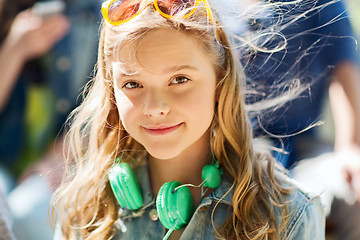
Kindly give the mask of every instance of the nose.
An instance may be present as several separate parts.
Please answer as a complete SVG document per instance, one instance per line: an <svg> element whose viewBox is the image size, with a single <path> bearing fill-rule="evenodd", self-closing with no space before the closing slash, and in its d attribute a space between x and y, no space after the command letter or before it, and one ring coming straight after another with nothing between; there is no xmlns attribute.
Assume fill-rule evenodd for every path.
<svg viewBox="0 0 360 240"><path fill-rule="evenodd" d="M160 116L161 117L165 116L169 113L170 109L170 107L168 103L164 94L157 91L151 91L147 93L146 92L145 102L143 110L144 115L149 116L156 117Z"/></svg>

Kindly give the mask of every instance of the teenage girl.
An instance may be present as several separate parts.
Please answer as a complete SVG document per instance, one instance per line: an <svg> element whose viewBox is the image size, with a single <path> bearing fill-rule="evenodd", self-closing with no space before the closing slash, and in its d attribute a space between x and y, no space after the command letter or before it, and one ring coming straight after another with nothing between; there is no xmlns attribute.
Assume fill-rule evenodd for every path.
<svg viewBox="0 0 360 240"><path fill-rule="evenodd" d="M58 232L55 238L62 239L275 239L324 239L324 217L322 208L317 197L311 197L301 190L275 166L274 159L267 153L260 153L254 149L251 126L248 119L244 101L245 77L233 50L230 37L226 34L208 0L111 0L102 5L104 24L101 30L96 77L89 86L86 97L81 105L73 114L68 138L69 152L68 176L56 196Z"/></svg>

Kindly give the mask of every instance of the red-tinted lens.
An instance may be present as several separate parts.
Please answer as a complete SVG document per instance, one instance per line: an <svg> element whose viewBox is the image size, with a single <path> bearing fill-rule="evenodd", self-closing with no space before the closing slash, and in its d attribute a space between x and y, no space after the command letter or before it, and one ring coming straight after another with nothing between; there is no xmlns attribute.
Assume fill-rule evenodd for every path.
<svg viewBox="0 0 360 240"><path fill-rule="evenodd" d="M168 15L173 16L178 13L186 9L189 9L190 12L195 5L196 0L158 0L158 6L160 10L164 13Z"/></svg>
<svg viewBox="0 0 360 240"><path fill-rule="evenodd" d="M124 21L129 19L136 14L139 10L140 4L140 0L117 0L119 1L114 1L110 6L108 12L109 20L113 22L115 22Z"/></svg>

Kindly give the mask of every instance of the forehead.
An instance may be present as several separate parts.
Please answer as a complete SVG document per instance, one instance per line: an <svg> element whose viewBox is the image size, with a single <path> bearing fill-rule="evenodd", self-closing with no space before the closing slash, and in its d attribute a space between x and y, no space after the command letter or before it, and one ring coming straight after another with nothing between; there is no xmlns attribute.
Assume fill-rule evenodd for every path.
<svg viewBox="0 0 360 240"><path fill-rule="evenodd" d="M137 71L141 68L150 69L156 72L161 70L166 66L170 67L186 65L196 66L206 64L212 64L209 55L205 51L203 46L198 39L182 32L170 29L159 29L146 33L143 37L136 41L123 45L118 52L117 58L119 61L117 65L128 72Z"/></svg>

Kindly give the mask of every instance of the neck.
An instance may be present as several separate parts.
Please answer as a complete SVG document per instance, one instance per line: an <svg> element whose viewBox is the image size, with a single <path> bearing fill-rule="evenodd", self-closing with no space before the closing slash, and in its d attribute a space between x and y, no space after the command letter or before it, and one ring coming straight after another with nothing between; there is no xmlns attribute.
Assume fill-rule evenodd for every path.
<svg viewBox="0 0 360 240"><path fill-rule="evenodd" d="M194 144L187 149L179 155L171 159L157 159L149 155L149 169L151 185L154 195L156 196L160 188L165 182L174 181L178 181L184 184L189 184L199 185L202 181L201 175L203 167L207 164L211 164L211 153L209 145L209 138L200 139ZM197 203L200 198L200 188L190 188L191 193L192 192L194 203Z"/></svg>

